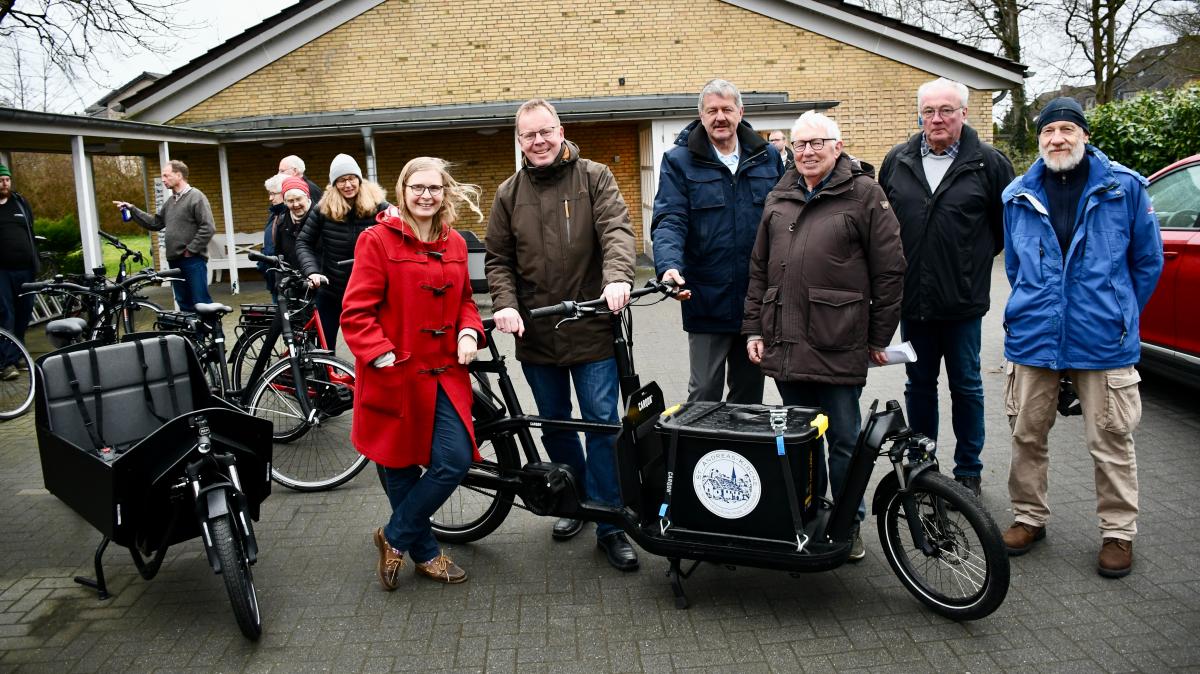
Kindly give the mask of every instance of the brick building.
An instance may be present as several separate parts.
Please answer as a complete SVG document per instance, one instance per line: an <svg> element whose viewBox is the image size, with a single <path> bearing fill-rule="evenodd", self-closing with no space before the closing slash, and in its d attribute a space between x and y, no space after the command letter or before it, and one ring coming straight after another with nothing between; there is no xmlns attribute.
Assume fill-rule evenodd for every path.
<svg viewBox="0 0 1200 674"><path fill-rule="evenodd" d="M628 204L642 250L649 252L648 222L661 157L679 130L696 117L696 94L710 77L728 78L743 90L747 120L761 132L788 127L801 112L812 108L827 111L842 127L848 152L878 165L887 149L916 130L915 90L921 82L943 75L971 87L970 119L984 138L991 138L991 95L1022 81L1025 67L838 0L662 0L658 2L565 0L553 3L516 3L506 0L455 2L420 0L302 0L170 73L105 105L122 110L127 121L165 125L204 135L206 143L163 143L147 158L150 176L167 155L189 163L193 183L211 198L220 231L226 231L227 212L236 231L255 231L263 225L266 197L262 184L285 154L301 155L312 179L324 185L330 160L341 151L349 154L394 197L398 171L413 155L436 155L456 163L456 178L482 186L486 211L500 182L518 165L511 116L521 101L538 95L553 100L561 113L568 138L580 145L582 155L610 165Z"/></svg>

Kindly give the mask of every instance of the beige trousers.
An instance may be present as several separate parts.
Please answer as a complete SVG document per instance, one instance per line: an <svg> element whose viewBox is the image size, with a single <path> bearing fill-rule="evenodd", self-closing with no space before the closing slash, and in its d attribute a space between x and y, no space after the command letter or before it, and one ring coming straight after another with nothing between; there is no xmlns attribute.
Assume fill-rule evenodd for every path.
<svg viewBox="0 0 1200 674"><path fill-rule="evenodd" d="M1139 375L1133 366L1105 370L1067 370L1077 392L1083 411L1086 444L1094 460L1097 509L1102 537L1132 540L1135 534L1138 509L1138 488L1133 433L1141 418L1141 402L1138 390ZM1044 527L1050 515L1047 497L1049 457L1047 438L1056 419L1060 375L1059 371L1008 363L1005 404L1012 432L1012 455L1009 480L1009 488L1015 521Z"/></svg>

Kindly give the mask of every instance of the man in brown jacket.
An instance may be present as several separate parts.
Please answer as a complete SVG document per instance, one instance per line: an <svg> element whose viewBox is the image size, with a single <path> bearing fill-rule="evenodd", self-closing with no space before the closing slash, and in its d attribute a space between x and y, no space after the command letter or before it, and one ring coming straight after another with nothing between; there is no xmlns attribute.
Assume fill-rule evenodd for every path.
<svg viewBox="0 0 1200 674"><path fill-rule="evenodd" d="M767 198L750 263L750 278L742 331L747 337L748 357L774 379L785 404L821 407L828 416L828 472L819 458L818 495L828 480L835 498L842 487L861 423L859 399L870 361L886 364L885 350L899 323L905 264L897 220L881 188L874 180L873 167L842 153L843 144L837 123L823 114L808 111L799 118L790 133L796 162ZM849 560L856 561L864 557L861 534L856 534ZM858 520L865 518L865 505L860 505Z"/></svg>
<svg viewBox="0 0 1200 674"><path fill-rule="evenodd" d="M516 113L516 133L523 155L523 167L499 186L488 221L485 262L497 329L517 336L516 352L541 416L564 419L573 417L570 389L572 380L584 420L617 423L618 382L609 317L595 317L569 322L556 329L557 318L529 319L529 310L567 300L586 300L603 297L614 312L628 303L634 274L634 238L627 207L608 167L579 157L577 146L567 141L553 105L539 98L524 103ZM586 434L586 460L576 432L543 430L543 443L551 460L572 466L590 501L619 506L620 498L614 459L615 435ZM597 525L598 543L613 566L626 572L638 568L636 553L622 532L614 525ZM554 539L565 540L580 532L582 521L564 518L554 524Z"/></svg>

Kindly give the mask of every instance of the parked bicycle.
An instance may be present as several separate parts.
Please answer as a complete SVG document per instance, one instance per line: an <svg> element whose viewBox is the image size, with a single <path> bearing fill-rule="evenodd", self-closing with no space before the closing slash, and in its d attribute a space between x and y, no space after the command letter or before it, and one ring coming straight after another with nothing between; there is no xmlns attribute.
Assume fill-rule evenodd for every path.
<svg viewBox="0 0 1200 674"><path fill-rule="evenodd" d="M347 483L369 462L355 450L349 440L353 414L354 366L320 347L324 335L294 328L300 317L313 312L306 278L279 258L251 252L250 258L277 269L280 304L266 330L247 329L227 355L222 318L233 310L222 304L197 304L195 314L168 311L159 315L157 329L182 333L192 340L213 392L255 416L272 422L275 445L270 475L280 484L298 491L322 491Z"/></svg>
<svg viewBox="0 0 1200 674"><path fill-rule="evenodd" d="M181 281L182 271L174 269L160 271L145 269L131 275L126 275L123 262L116 280L109 280L103 274L103 268L97 268L98 274L85 274L78 283L59 277L50 281L37 281L21 285L22 294L38 293L59 297L66 318L81 318L85 326L82 336L87 339L110 343L118 341L125 335L150 330L163 309L140 294L142 289L152 284Z"/></svg>
<svg viewBox="0 0 1200 674"><path fill-rule="evenodd" d="M802 572L831 570L846 562L857 528L856 514L878 456L887 456L892 470L879 484L872 500L884 555L905 588L933 611L959 621L988 616L1002 603L1009 585L1009 567L999 531L990 516L969 492L939 472L931 440L908 429L898 403L872 404L864 422L844 486L831 502L813 493L812 443L819 442L828 422L818 409L692 402L666 410L657 384L641 386L632 364L631 331L628 307L613 319L614 346L628 409L621 425L545 418L523 413L504 360L492 339L487 340L491 358L473 363L475 435L484 461L474 464L458 490L432 518L434 531L442 541L461 543L479 540L497 529L515 505L539 515L612 523L622 528L647 552L666 557L677 607L688 606L682 583L702 561ZM623 504L614 507L586 501L571 467L541 460L532 437L532 428L619 434L616 455ZM604 313L603 299L534 309L532 316L561 316L564 321ZM632 299L655 293L668 296L674 289L653 281L630 295ZM488 377L496 376L499 396Z"/></svg>

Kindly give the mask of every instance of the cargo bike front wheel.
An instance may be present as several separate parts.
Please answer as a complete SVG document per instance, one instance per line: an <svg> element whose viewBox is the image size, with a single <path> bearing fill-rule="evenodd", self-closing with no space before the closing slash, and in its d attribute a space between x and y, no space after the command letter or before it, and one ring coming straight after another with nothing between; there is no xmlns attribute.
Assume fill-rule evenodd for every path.
<svg viewBox="0 0 1200 674"><path fill-rule="evenodd" d="M1009 567L1006 552L995 523L979 502L964 488L940 473L925 471L914 476L907 492L901 492L893 482L876 496L877 523L883 552L893 570L910 593L937 613L954 620L974 620L990 614L1004 601L1009 582ZM926 544L917 547L910 522L918 522ZM913 514L907 511L908 503L914 508Z"/></svg>

